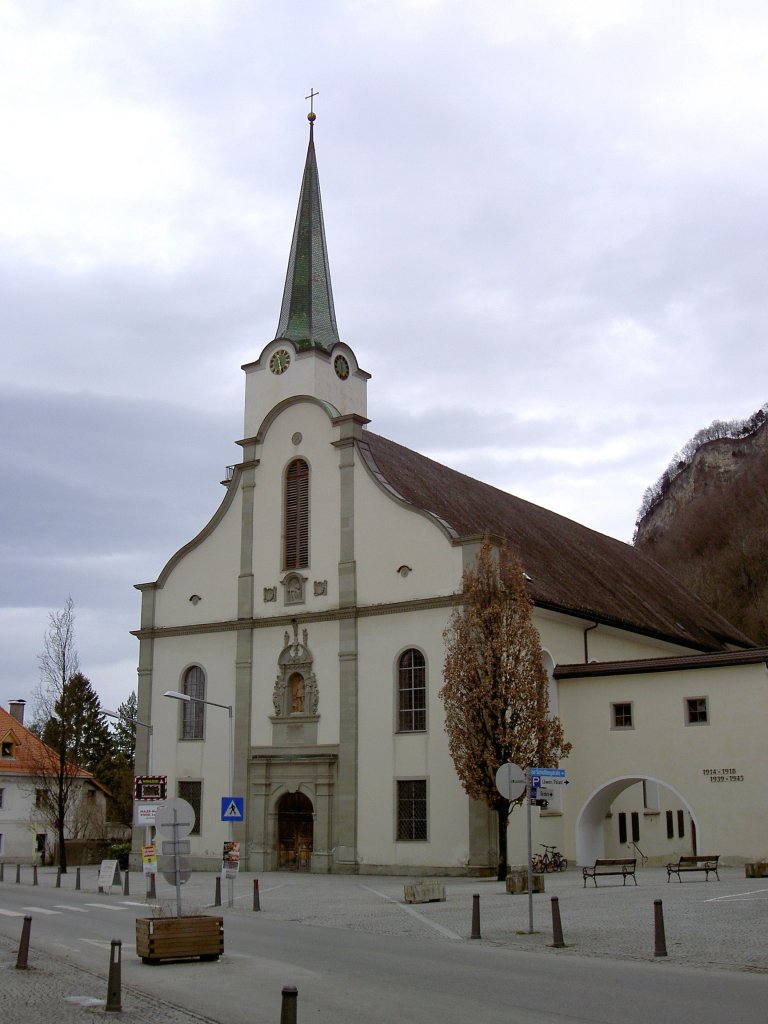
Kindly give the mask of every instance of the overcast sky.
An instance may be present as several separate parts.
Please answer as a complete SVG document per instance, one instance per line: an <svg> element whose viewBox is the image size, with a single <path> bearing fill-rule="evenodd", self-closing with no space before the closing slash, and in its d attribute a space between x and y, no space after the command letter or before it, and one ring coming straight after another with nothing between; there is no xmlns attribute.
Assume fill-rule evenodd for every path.
<svg viewBox="0 0 768 1024"><path fill-rule="evenodd" d="M207 522L223 497L223 469L240 458L244 376L241 370L275 334L307 140L306 94L317 89L315 135L338 326L368 372L371 428L454 467L621 539L630 541L641 496L689 436L716 418L746 417L768 400L766 249L768 240L768 6L764 0L382 0L250 2L235 0L0 0L0 284L2 467L0 510L0 705L33 695L48 614L74 598L80 663L107 707L116 707L135 687L140 596L132 584L156 579L166 560Z"/></svg>

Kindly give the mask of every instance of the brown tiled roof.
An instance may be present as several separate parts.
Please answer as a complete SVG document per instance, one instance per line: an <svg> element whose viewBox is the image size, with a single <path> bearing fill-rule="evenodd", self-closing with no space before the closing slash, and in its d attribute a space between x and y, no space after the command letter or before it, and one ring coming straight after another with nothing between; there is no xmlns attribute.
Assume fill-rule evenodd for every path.
<svg viewBox="0 0 768 1024"><path fill-rule="evenodd" d="M768 648L759 649L722 652L717 653L634 660L557 665L553 673L557 679L580 678L621 675L713 668L764 663L768 666Z"/></svg>
<svg viewBox="0 0 768 1024"><path fill-rule="evenodd" d="M374 433L365 430L359 448L372 474L405 502L436 516L456 540L486 535L505 538L530 578L529 591L537 606L671 641L701 651L721 651L731 646L755 647L750 639L692 594L661 567L632 546L592 530L562 516L451 469Z"/></svg>
<svg viewBox="0 0 768 1024"><path fill-rule="evenodd" d="M0 772L33 775L40 775L42 767L50 764L51 775L58 771L59 754L39 739L6 710L0 707L0 742L12 735L15 741L14 758L0 758ZM91 780L98 786L91 773L77 767L76 776Z"/></svg>

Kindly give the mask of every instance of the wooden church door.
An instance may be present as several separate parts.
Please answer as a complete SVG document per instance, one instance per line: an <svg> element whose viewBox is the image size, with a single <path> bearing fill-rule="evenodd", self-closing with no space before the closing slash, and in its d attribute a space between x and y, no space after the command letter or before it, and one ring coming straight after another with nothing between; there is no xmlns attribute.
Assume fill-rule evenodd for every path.
<svg viewBox="0 0 768 1024"><path fill-rule="evenodd" d="M311 866L311 858L313 846L313 807L311 802L304 794L298 792L285 794L278 803L278 869L309 870Z"/></svg>

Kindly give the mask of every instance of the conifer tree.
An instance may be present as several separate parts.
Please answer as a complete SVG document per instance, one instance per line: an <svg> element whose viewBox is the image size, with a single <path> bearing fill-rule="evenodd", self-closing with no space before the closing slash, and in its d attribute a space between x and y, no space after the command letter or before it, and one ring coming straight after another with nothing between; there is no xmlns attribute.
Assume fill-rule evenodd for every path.
<svg viewBox="0 0 768 1024"><path fill-rule="evenodd" d="M525 590L525 577L521 564L504 545L497 551L486 538L474 566L463 574L463 606L455 611L444 634L446 653L443 687L439 693L445 707L445 726L454 765L465 792L496 811L498 823L498 880L505 879L507 868L507 822L514 805L497 791L495 781L496 771L507 761L522 767L553 767L571 751L558 718L550 716L547 672L543 668L539 635L531 617L532 602Z"/></svg>

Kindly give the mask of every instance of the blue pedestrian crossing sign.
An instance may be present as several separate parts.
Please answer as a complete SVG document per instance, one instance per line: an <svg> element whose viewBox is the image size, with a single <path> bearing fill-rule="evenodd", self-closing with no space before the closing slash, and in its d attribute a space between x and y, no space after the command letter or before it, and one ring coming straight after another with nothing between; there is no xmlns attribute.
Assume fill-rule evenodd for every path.
<svg viewBox="0 0 768 1024"><path fill-rule="evenodd" d="M244 797L223 797L221 800L221 820L225 822L242 822L244 819Z"/></svg>

